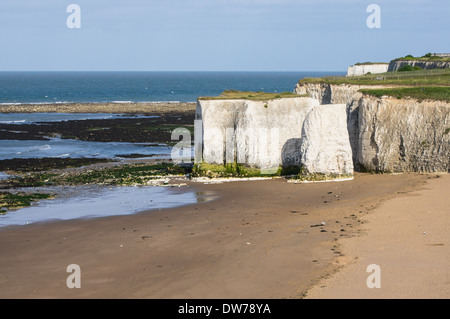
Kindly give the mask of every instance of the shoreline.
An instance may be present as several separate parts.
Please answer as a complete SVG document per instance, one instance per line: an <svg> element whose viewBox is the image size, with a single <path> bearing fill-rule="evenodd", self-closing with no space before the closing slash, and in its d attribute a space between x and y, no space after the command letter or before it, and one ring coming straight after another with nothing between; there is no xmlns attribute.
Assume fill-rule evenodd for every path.
<svg viewBox="0 0 450 319"><path fill-rule="evenodd" d="M389 203L417 199L414 194L421 193L435 183L434 174L384 174L376 175L356 173L354 178L331 183L296 183L285 179L253 180L210 180L184 181L189 189L205 196L215 195L215 199L168 209L143 211L127 215L39 222L24 226L6 226L0 228L0 256L0 298L192 298L196 299L225 298L288 299L307 298L396 298L392 291L368 289L365 285L366 271L361 272L362 262L371 259L367 252L371 245L383 242L376 234L383 232L387 222L397 218L390 212ZM0 105L0 113L148 113L166 116L183 115L183 123L188 123L195 112L196 103L71 103L67 104L48 104ZM69 290L65 284L65 267L74 262L83 268L82 290ZM119 165L115 162L90 165L66 170L78 170ZM135 120L117 120L101 121L89 120L84 123L126 123L134 124ZM445 248L447 236L441 242L429 244L438 252ZM395 265L389 265L404 282L410 280ZM409 238L389 233L385 237L407 242ZM410 250L428 256L416 242ZM151 161L155 159L129 159L120 163ZM409 288L407 297L422 297ZM415 288L432 292L426 284ZM401 247L392 245L398 254L402 253ZM385 257L381 252L375 256L383 261ZM446 288L436 280L435 287ZM410 228L412 221L402 219ZM111 138L98 135L94 139ZM442 298L439 291L432 296ZM407 260L414 260L415 256L409 255ZM396 278L390 277L388 281L395 282ZM129 265L126 260L136 261ZM438 222L447 222L441 218Z"/></svg>
<svg viewBox="0 0 450 319"><path fill-rule="evenodd" d="M1 140L47 140L52 136L60 137L64 139L75 139L85 141L112 142L153 143L159 143L168 144L172 143L171 134L176 127L185 127L193 130L196 104L183 103L171 104L164 103L160 104L132 104L84 104L54 105L56 104L0 107L0 114L15 113L21 114L44 113L58 113L62 114L89 113L134 114L141 114L152 115L148 117L135 117L95 119L73 119L69 118L63 121L38 122L34 123L0 123L0 129L2 133Z"/></svg>
<svg viewBox="0 0 450 319"><path fill-rule="evenodd" d="M307 293L306 299L446 299L450 297L450 281L448 269L449 262L448 247L450 240L448 233L450 222L448 215L448 209L450 202L448 191L450 183L450 174L437 174L421 187L385 201L365 218L365 223L361 228L359 236L341 240L341 248L346 257L341 262L340 270L313 286ZM369 265L379 265L379 287L369 288L367 281L373 270L367 270Z"/></svg>
<svg viewBox="0 0 450 319"><path fill-rule="evenodd" d="M335 183L292 184L281 179L210 184L194 182L187 184L200 193L213 193L219 197L213 200L172 209L143 212L131 215L37 224L0 230L0 255L4 257L0 261L0 297L5 298L208 298L250 298L255 299L302 298L310 288L339 269L342 256L340 239L356 236L363 217L387 199L400 196L426 183L430 175L413 174L393 175L357 174L354 180ZM67 275L64 268L73 263L79 264L82 270L82 289L67 289L65 282Z"/></svg>
<svg viewBox="0 0 450 319"><path fill-rule="evenodd" d="M105 103L100 102L96 103L84 103L36 104L0 105L0 113L118 113L158 113L162 114L173 113L188 113L195 112L196 102L133 102L115 103L111 102Z"/></svg>

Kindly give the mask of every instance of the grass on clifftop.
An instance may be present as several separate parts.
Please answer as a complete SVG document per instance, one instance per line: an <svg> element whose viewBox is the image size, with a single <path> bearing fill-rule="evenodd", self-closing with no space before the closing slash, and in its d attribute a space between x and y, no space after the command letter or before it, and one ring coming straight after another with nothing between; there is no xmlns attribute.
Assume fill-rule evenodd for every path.
<svg viewBox="0 0 450 319"><path fill-rule="evenodd" d="M397 88L375 89L363 89L359 91L365 94L370 95L378 97L387 96L395 97L399 99L406 98L412 98L420 100L426 100L424 99L444 101L450 102L450 86L448 87L413 87Z"/></svg>
<svg viewBox="0 0 450 319"><path fill-rule="evenodd" d="M366 65L371 65L386 64L388 65L390 63L384 62L361 62L363 63L359 62L355 64L355 66Z"/></svg>
<svg viewBox="0 0 450 319"><path fill-rule="evenodd" d="M299 81L299 84L305 84L309 83L316 84L334 84L339 85L343 84L364 85L391 85L414 86L450 86L450 69L433 69L431 70L425 70L406 72L390 72L379 74L368 74L361 76L355 76L349 77L343 76L337 77L333 76L317 78L305 78Z"/></svg>
<svg viewBox="0 0 450 319"><path fill-rule="evenodd" d="M302 97L302 95L299 95L292 92L272 93L264 92L260 91L258 92L246 91L230 90L226 90L218 96L214 97L199 97L198 100L220 100L237 99L241 99L259 101L264 101L276 99L287 98L295 98Z"/></svg>
<svg viewBox="0 0 450 319"><path fill-rule="evenodd" d="M394 59L393 61L416 61L435 62L450 62L450 57L446 57L432 56L431 53L429 53L421 57L415 57L411 55L407 55L407 56Z"/></svg>

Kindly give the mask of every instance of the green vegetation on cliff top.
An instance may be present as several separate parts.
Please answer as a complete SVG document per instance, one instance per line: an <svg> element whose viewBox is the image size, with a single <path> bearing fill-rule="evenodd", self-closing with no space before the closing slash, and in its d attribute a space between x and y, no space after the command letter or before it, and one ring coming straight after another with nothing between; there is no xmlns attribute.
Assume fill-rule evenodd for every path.
<svg viewBox="0 0 450 319"><path fill-rule="evenodd" d="M440 69L424 70L405 72L390 72L378 74L368 74L360 76L353 76L349 77L345 76L332 76L317 78L305 78L299 81L299 84L306 84L310 83L315 84L334 84L339 85L343 84L364 85L387 85L410 86L450 86L450 68L445 69Z"/></svg>
<svg viewBox="0 0 450 319"><path fill-rule="evenodd" d="M411 55L408 55L404 57L400 57L393 60L391 61L414 61L435 62L450 62L450 57L446 57L434 56L430 53L428 53L423 56L419 57L415 57ZM359 62L354 65L363 65L384 64L390 64L387 62L365 62L361 63Z"/></svg>
<svg viewBox="0 0 450 319"><path fill-rule="evenodd" d="M221 100L236 99L240 99L258 101L264 101L277 99L284 98L297 98L303 96L296 94L292 92L272 93L264 92L260 91L258 92L246 91L230 90L226 90L218 96L214 97L199 97L198 100Z"/></svg>
<svg viewBox="0 0 450 319"><path fill-rule="evenodd" d="M386 62L359 62L354 64L356 65L354 66L365 65L370 65L385 64L390 64Z"/></svg>
<svg viewBox="0 0 450 319"><path fill-rule="evenodd" d="M433 87L429 86L427 87L399 87L395 88L375 89L361 89L360 92L369 95L378 97L387 96L395 97L399 99L406 98L412 98L420 100L426 100L424 99L444 101L450 102L450 86L446 87L438 86L440 87Z"/></svg>
<svg viewBox="0 0 450 319"><path fill-rule="evenodd" d="M407 55L407 56L394 59L393 61L416 61L435 62L450 62L450 57L446 57L434 56L430 53L420 57L415 57L411 55Z"/></svg>

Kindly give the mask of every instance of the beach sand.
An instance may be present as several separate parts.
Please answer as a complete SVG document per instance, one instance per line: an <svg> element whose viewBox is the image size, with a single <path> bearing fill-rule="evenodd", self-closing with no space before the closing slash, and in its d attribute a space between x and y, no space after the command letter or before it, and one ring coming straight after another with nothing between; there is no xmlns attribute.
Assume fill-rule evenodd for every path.
<svg viewBox="0 0 450 319"><path fill-rule="evenodd" d="M422 189L387 201L365 218L367 222L363 227L361 237L341 240L341 249L346 258L344 263L349 263L343 270L317 285L307 293L308 298L358 298L362 299L375 298L385 298L431 299L450 298L450 237L449 233L450 225L450 199L449 195L450 183L450 175L445 174L438 178L433 179ZM367 280L370 275L374 274L373 270L367 273L367 267L372 264L379 265L379 288L368 288ZM369 284L376 282L370 278Z"/></svg>
<svg viewBox="0 0 450 319"><path fill-rule="evenodd" d="M433 179L431 175L412 174L386 175L356 174L354 180L341 182L294 184L282 179L211 184L189 182L188 187L206 195L214 195L216 199L178 208L144 212L133 215L44 223L0 229L0 298L280 298L292 298L313 297L326 280L342 268L337 274L345 274L348 262L359 256L364 263L369 262L362 253L347 252L348 243L363 241L368 248L374 247L373 241L363 239L359 230L363 227L383 223L395 228L399 225L377 213L384 210L393 215L400 207L389 208L390 199L412 202L419 197L407 193L422 187L431 188L442 187L436 192L430 190L430 201L424 214L434 214L433 219L441 220L439 227L449 220L444 211L438 210L433 206L447 196L449 178ZM444 251L448 245L448 234L438 237L434 227L417 227L417 220L402 216L401 229L416 227L422 239L409 239L410 233L397 232L402 241L410 242L411 251ZM69 289L66 284L69 264L78 264L81 270L81 288ZM378 263L382 266L383 278L387 290L389 272L382 259L371 258L370 263ZM380 238L386 240L385 247L396 247L402 243L393 238ZM410 265L411 261L398 256L395 267ZM424 269L443 266L431 262L423 264ZM369 229L367 236L373 236L380 228ZM351 280L360 281L356 275ZM362 224L372 218L368 224Z"/></svg>

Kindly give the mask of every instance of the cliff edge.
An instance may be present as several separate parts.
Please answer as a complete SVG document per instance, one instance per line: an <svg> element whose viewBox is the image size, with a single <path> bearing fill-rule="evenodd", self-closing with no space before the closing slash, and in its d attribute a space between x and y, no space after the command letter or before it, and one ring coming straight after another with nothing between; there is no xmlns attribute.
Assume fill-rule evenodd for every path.
<svg viewBox="0 0 450 319"><path fill-rule="evenodd" d="M450 104L447 100L420 99L408 96L400 98L395 96L388 96L389 92L402 92L397 86L315 83L299 83L294 90L299 94L309 94L319 100L321 104L338 103L345 103L347 112L347 125L354 163L355 167L364 170L380 172L450 172ZM376 91L386 92L386 95L376 96L368 94L372 91Z"/></svg>

